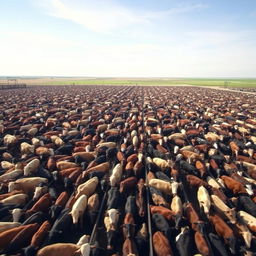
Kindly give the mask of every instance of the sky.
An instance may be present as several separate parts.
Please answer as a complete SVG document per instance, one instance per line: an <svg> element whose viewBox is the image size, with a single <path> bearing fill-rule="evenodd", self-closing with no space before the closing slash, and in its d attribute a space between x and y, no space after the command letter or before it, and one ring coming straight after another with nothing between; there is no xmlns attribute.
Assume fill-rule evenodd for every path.
<svg viewBox="0 0 256 256"><path fill-rule="evenodd" d="M0 0L0 76L80 76L103 77L252 77L256 77L256 0L109 0Z"/></svg>

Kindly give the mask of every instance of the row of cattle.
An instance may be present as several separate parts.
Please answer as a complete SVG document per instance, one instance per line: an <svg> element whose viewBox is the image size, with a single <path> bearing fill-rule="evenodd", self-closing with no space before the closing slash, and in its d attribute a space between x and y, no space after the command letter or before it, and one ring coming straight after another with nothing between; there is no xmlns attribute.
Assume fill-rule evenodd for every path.
<svg viewBox="0 0 256 256"><path fill-rule="evenodd" d="M0 97L0 150L1 154L0 185L0 249L2 254L11 255L37 255L42 256L61 255L65 256L78 255L197 255L252 255L256 250L256 196L255 192L256 164L256 117L254 96L232 92L220 92L208 89L181 87L96 87L47 87L13 92L5 91Z"/></svg>

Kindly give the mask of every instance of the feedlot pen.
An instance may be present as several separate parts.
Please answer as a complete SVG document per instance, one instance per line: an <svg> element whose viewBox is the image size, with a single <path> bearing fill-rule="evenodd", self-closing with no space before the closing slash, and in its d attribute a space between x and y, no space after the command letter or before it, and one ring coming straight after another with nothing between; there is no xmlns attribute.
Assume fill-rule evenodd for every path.
<svg viewBox="0 0 256 256"><path fill-rule="evenodd" d="M79 252L85 255L84 250L91 250L91 255L227 255L252 255L256 250L256 185L256 116L255 95L231 91L224 91L201 87L129 86L40 86L14 90L15 94L10 90L1 91L0 100L0 253L10 255L49 255L56 250L66 256L73 255ZM11 213L15 208L18 216Z"/></svg>

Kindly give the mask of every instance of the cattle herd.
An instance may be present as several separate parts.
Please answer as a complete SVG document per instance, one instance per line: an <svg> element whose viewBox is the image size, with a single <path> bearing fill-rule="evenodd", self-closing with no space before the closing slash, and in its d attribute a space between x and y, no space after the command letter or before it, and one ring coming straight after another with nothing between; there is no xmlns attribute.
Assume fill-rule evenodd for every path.
<svg viewBox="0 0 256 256"><path fill-rule="evenodd" d="M183 256L196 255L254 255L256 251L256 114L255 95L228 91L223 92L207 88L179 87L106 86L61 86L57 87L39 87L1 91L0 98L0 255L53 256L91 255L158 256L179 255Z"/></svg>

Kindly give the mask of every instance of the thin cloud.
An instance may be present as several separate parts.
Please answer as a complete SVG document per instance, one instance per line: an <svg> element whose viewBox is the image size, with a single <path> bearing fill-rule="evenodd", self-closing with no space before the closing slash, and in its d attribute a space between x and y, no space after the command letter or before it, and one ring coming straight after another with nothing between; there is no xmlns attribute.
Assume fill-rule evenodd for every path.
<svg viewBox="0 0 256 256"><path fill-rule="evenodd" d="M131 25L138 24L145 24L150 23L150 20L142 15L138 15L133 12L129 9L121 6L116 5L112 3L108 3L101 1L93 1L93 3L90 1L75 1L53 0L45 1L44 5L47 9L48 14L55 17L64 19L69 20L78 24L82 25L88 29L95 32L109 32L114 31L118 29L127 27Z"/></svg>
<svg viewBox="0 0 256 256"><path fill-rule="evenodd" d="M174 7L169 9L165 11L153 12L149 13L149 17L160 17L173 15L178 14L182 14L191 12L199 10L208 8L209 6L205 4L180 4L176 7Z"/></svg>
<svg viewBox="0 0 256 256"><path fill-rule="evenodd" d="M156 19L172 15L190 12L208 7L207 5L201 4L185 4L162 11L151 11L143 10L139 11L123 6L112 1L104 1L100 0L90 1L86 0L82 1L52 0L44 0L42 6L46 9L48 14L55 17L72 21L83 26L92 31L97 32L106 33L137 25L151 24L155 18Z"/></svg>

